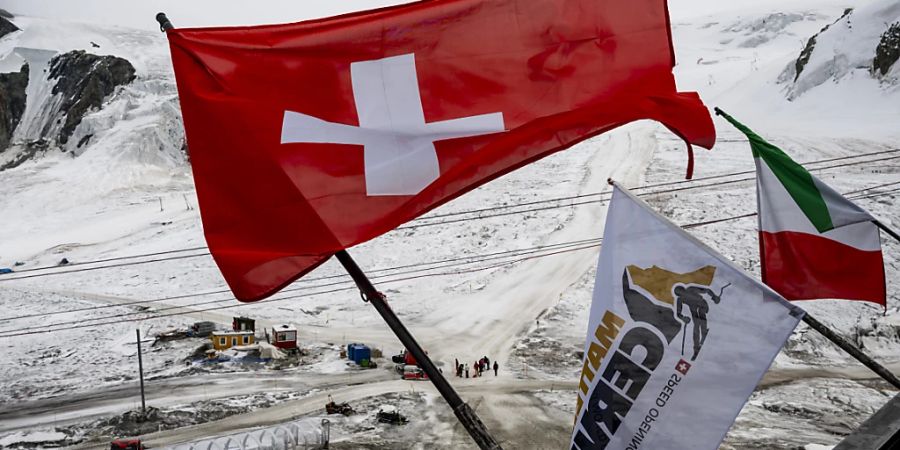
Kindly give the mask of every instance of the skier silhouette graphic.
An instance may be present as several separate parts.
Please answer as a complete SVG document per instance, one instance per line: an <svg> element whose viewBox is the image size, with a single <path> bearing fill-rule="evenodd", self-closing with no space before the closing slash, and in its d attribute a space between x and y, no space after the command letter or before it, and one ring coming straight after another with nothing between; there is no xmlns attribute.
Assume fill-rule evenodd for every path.
<svg viewBox="0 0 900 450"><path fill-rule="evenodd" d="M710 308L708 301L704 296L708 296L715 304L719 304L724 290L731 284L728 284L717 294L711 289L704 287L682 285L675 287L674 292L677 300L675 309L679 319L684 323L684 329L682 351L684 355L684 348L687 325L693 321L693 354L691 361L696 360L709 332L707 321L707 314ZM690 316L682 315L683 306L688 306Z"/></svg>

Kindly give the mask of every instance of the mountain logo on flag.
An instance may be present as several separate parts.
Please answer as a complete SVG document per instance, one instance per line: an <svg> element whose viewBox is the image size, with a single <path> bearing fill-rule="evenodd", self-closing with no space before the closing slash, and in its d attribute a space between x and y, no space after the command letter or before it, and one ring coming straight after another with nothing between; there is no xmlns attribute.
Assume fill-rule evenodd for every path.
<svg viewBox="0 0 900 450"><path fill-rule="evenodd" d="M634 321L651 324L659 330L670 345L678 333L682 331L682 355L684 355L688 325L693 324L692 336L693 352L691 362L696 360L709 333L708 315L712 304L720 304L726 285L717 293L711 288L716 272L716 266L705 266L692 272L682 273L675 272L655 266L645 269L632 265L627 267L623 275L623 296L630 315ZM683 313L687 308L687 314Z"/></svg>
<svg viewBox="0 0 900 450"><path fill-rule="evenodd" d="M647 268L630 265L624 269L622 276L622 295L631 323L619 317L612 310L607 310L587 351L581 380L594 379L596 373L602 375L591 392L586 384L582 385L576 412L576 431L574 441L580 450L605 448L635 403L640 401L647 382L660 370L673 341L681 334L681 358L667 378L668 391L658 394L656 407L662 409L694 364L710 332L708 316L713 305L719 305L728 283L717 292L712 289L718 267L708 265L686 273L675 272L655 265ZM688 326L692 327L692 353L689 359L686 355ZM617 414L601 414L602 405ZM601 362L610 353L611 357L601 368ZM609 433L600 430L600 422ZM585 434L578 429L580 424ZM586 405L587 411L581 414Z"/></svg>

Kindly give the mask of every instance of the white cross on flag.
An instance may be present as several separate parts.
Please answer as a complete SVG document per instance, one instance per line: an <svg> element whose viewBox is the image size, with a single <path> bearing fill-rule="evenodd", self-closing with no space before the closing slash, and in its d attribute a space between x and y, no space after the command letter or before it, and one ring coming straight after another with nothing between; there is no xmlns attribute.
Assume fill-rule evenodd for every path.
<svg viewBox="0 0 900 450"><path fill-rule="evenodd" d="M595 284L571 445L572 450L615 450L638 449L669 450L716 450L746 401L802 317L804 312L660 215L626 191L616 187L610 204Z"/></svg>
<svg viewBox="0 0 900 450"><path fill-rule="evenodd" d="M342 250L374 238L504 174L623 124L644 119L660 121L688 143L711 148L716 136L709 112L695 93L678 93L672 73L674 59L665 0L564 0L430 0L325 19L283 25L201 29L173 29L168 31L187 140L207 243L227 282L240 300L256 300L271 295Z"/></svg>
<svg viewBox="0 0 900 450"><path fill-rule="evenodd" d="M351 75L354 99L360 122L359 127L328 122L305 114L289 111L285 113L281 143L310 143L364 145L364 158L366 190L368 196L416 195L440 176L439 163L434 143L443 140L479 136L505 131L502 113L494 113L430 123L426 123L419 91L414 54L409 54L372 61L351 63Z"/></svg>

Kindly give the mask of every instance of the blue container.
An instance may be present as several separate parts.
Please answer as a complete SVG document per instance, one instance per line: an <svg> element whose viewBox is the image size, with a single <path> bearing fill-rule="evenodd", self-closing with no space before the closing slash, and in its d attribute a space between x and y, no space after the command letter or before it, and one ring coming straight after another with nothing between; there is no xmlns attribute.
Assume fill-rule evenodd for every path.
<svg viewBox="0 0 900 450"><path fill-rule="evenodd" d="M355 363L359 365L363 360L367 360L371 361L371 349L364 345L359 345L355 350L353 359Z"/></svg>
<svg viewBox="0 0 900 450"><path fill-rule="evenodd" d="M353 343L348 345L347 352L347 356L349 360L351 360L356 361L355 354L358 350L359 348L364 347L366 347L362 344L357 343Z"/></svg>

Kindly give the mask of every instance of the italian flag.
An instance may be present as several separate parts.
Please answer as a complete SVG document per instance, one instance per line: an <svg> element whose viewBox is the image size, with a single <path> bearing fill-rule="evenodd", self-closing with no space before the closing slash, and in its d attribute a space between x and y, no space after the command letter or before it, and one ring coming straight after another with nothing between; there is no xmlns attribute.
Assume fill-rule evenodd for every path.
<svg viewBox="0 0 900 450"><path fill-rule="evenodd" d="M813 176L781 150L763 139L728 115L719 113L749 138L756 165L762 275L762 281L789 300L832 299L862 300L886 305L885 275L879 230L870 214Z"/></svg>

